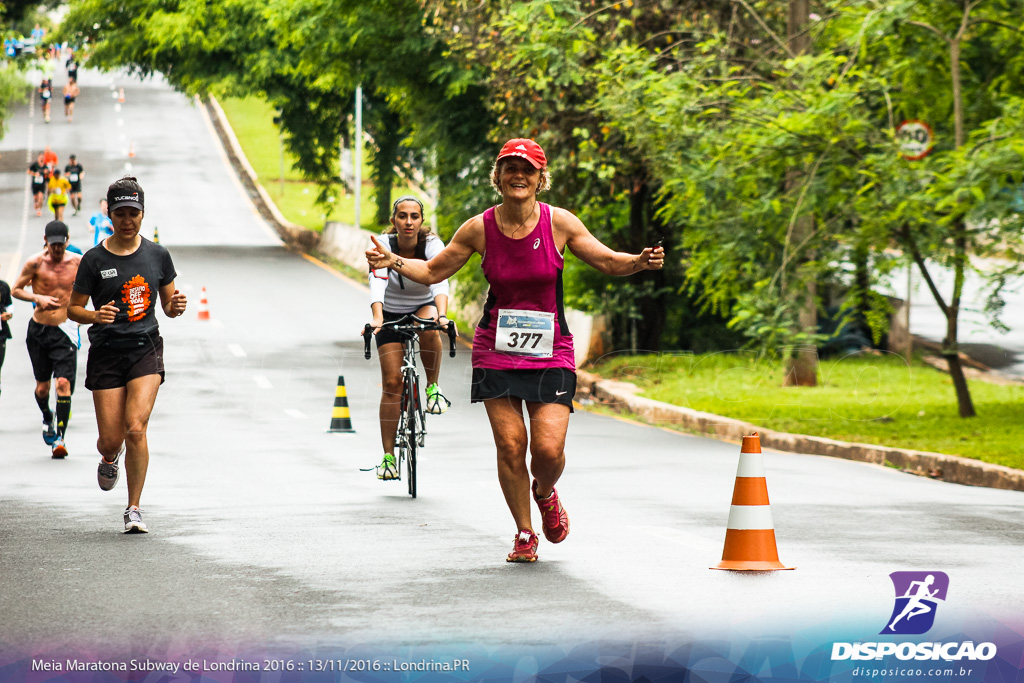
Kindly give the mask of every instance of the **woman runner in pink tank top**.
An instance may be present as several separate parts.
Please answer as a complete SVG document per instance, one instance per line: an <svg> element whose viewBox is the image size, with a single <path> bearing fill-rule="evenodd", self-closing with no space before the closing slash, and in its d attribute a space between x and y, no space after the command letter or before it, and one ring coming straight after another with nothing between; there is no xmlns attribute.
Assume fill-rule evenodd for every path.
<svg viewBox="0 0 1024 683"><path fill-rule="evenodd" d="M393 268L410 280L430 285L454 275L475 252L483 255L481 265L490 288L484 310L473 341L473 369L472 402L484 402L496 446L499 482L518 530L508 562L535 562L539 540L533 530L530 501L531 495L540 509L543 533L550 543L560 543L569 532L569 519L554 487L565 465L564 447L576 380L572 338L565 321L562 299L563 254L566 247L580 260L608 275L625 275L663 267L663 248L646 248L640 254L616 253L595 238L577 217L568 211L539 202L536 195L551 186L544 150L531 139L512 139L502 147L491 173L491 182L503 202L465 222L443 250L428 261L401 259L375 238L366 253L370 268ZM524 402L531 426L528 434L523 411Z"/></svg>

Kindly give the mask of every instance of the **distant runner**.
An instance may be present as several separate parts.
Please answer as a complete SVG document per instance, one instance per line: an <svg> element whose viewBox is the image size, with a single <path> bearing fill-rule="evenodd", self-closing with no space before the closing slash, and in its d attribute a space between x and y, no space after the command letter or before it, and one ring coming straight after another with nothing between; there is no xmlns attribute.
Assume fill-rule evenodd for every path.
<svg viewBox="0 0 1024 683"><path fill-rule="evenodd" d="M65 175L70 185L70 195L69 199L73 209L73 215L77 215L81 211L82 191L82 178L84 174L84 167L78 162L75 154L69 155L69 162L64 168Z"/></svg>
<svg viewBox="0 0 1024 683"><path fill-rule="evenodd" d="M113 234L113 226L107 214L107 200L104 198L99 201L99 210L91 216L89 221L94 230L94 246L107 237Z"/></svg>
<svg viewBox="0 0 1024 683"><path fill-rule="evenodd" d="M50 110L52 95L52 79L43 78L38 90L41 100L42 112L46 123L50 123Z"/></svg>
<svg viewBox="0 0 1024 683"><path fill-rule="evenodd" d="M81 93L75 80L70 77L63 90L65 110L65 115L68 122L73 122L74 106L77 96Z"/></svg>
<svg viewBox="0 0 1024 683"><path fill-rule="evenodd" d="M41 216L43 204L45 200L50 172L44 158L44 153L40 152L37 157L37 161L32 163L27 172L31 179L31 191L33 195L34 205L37 217Z"/></svg>
<svg viewBox="0 0 1024 683"><path fill-rule="evenodd" d="M65 208L69 198L71 190L71 185L67 179L61 176L61 169L54 169L48 183L49 193L48 205L54 213L54 217L56 221L62 221Z"/></svg>

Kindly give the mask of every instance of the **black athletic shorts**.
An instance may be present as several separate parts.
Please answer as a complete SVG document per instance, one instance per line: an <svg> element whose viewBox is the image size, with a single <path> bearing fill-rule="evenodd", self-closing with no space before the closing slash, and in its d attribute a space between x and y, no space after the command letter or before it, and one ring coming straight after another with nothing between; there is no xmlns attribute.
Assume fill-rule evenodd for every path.
<svg viewBox="0 0 1024 683"><path fill-rule="evenodd" d="M573 413L572 401L575 394L577 378L576 373L565 368L555 368L520 370L500 370L480 368L474 368L472 377L471 402L475 403L494 398L514 397L530 402L562 404L568 406Z"/></svg>
<svg viewBox="0 0 1024 683"><path fill-rule="evenodd" d="M81 182L80 181L76 182L70 182L70 192L75 193L80 193L82 190Z"/></svg>
<svg viewBox="0 0 1024 683"><path fill-rule="evenodd" d="M47 188L46 183L32 183L32 193L34 194L45 193Z"/></svg>
<svg viewBox="0 0 1024 683"><path fill-rule="evenodd" d="M26 342L36 382L48 382L54 377L68 379L73 393L77 374L77 346L59 327L51 325L43 325L34 320L29 320Z"/></svg>
<svg viewBox="0 0 1024 683"><path fill-rule="evenodd" d="M120 343L116 346L105 344L91 346L87 363L86 388L92 391L125 387L129 381L148 375L160 375L162 384L165 377L163 357L163 339L158 333L150 337L141 337L133 342Z"/></svg>
<svg viewBox="0 0 1024 683"><path fill-rule="evenodd" d="M383 328L375 335L376 345L378 349L383 345L389 343L402 343L403 339L402 335L390 328ZM385 310L383 313L384 322L393 322L411 314L407 313L392 313ZM422 305L434 305L433 302L427 302Z"/></svg>

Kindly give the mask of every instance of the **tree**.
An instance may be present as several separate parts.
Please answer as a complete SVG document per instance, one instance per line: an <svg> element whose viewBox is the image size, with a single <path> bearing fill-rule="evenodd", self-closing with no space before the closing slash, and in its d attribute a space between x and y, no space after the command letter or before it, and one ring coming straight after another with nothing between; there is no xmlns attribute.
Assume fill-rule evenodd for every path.
<svg viewBox="0 0 1024 683"><path fill-rule="evenodd" d="M25 100L28 92L23 75L14 63L8 62L0 66L0 138L6 132L9 119L13 108L16 104Z"/></svg>
<svg viewBox="0 0 1024 683"><path fill-rule="evenodd" d="M623 45L664 43L681 17L700 8L714 8L715 2L692 2L681 8L672 2L606 4L592 1L509 1L481 3L458 0L423 0L433 30L449 47L448 55L473 78L487 85L486 101L495 123L489 134L487 152L491 159L499 144L510 137L533 137L545 147L554 178L553 190L542 199L573 209L602 241L617 250L638 251L662 238L670 251L681 241L682 226L667 224L659 210L659 179L651 173L650 160L616 130L615 121L593 106L592 98L605 54ZM677 259L666 270L622 281L582 269L569 257L566 264L567 303L586 309L610 314L617 347L657 350L664 344L668 320L678 321L679 327L670 331L677 341L690 331L676 313L684 270ZM471 206L480 211L494 198L488 187L480 186Z"/></svg>
<svg viewBox="0 0 1024 683"><path fill-rule="evenodd" d="M991 284L991 310L996 327L1001 306L999 291L1009 276L1021 273L1024 255L1021 243L1021 164L1024 159L1024 125L1019 98L1006 94L1020 87L1024 64L1018 52L1022 29L1019 8L1004 3L966 2L958 3L896 3L884 13L860 13L866 30L881 31L886 38L875 42L874 53L893 54L894 48L915 58L891 62L891 79L903 85L902 111L932 120L943 142L925 163L893 165L891 160L873 158L867 167L878 182L868 201L875 200L892 233L916 265L946 320L946 334L941 348L953 381L961 418L976 415L958 353L958 322L966 270L973 268L971 260L996 259L999 266L976 270ZM936 287L929 262L952 270L955 284L948 299Z"/></svg>
<svg viewBox="0 0 1024 683"><path fill-rule="evenodd" d="M970 256L1002 255L1005 265L992 276L996 285L1023 262L1018 209L1022 143L1019 101L1008 94L1020 85L1021 59L1011 37L1021 19L1001 4L971 24L969 3L953 13L945 2L823 3L816 8L826 17L812 23L813 54L788 55L776 4L736 2L757 19L762 33L748 32L741 39L710 15L691 30L696 39L674 51L674 68L666 68L655 53L629 45L608 56L595 103L643 153L662 182L665 214L690 225L685 245L690 251L689 279L704 283L707 305L728 308L733 324L768 349L812 343L817 336L799 329L799 308L786 293L806 291L823 279L844 280L843 268L869 245L873 276L859 287L881 284L895 262L888 249L901 243L922 268L925 254L955 270L959 283ZM899 159L894 126L899 117L934 120L940 133L954 129L953 142L914 167ZM972 26L976 53L936 60L952 43L929 45L916 35L945 20L946 36L955 36L959 26ZM958 376L955 321L960 285L946 309L950 320L944 352L950 362L962 415L971 415L966 385ZM961 60L979 63L957 87L951 73ZM816 230L797 239L799 218L813 214ZM869 295L877 334L884 304L878 295ZM956 144L957 110L965 117L966 145ZM786 182L795 165L801 182ZM955 104L960 93L971 107Z"/></svg>
<svg viewBox="0 0 1024 683"><path fill-rule="evenodd" d="M386 223L390 215L390 190L395 178L395 165L415 155L402 145L409 135L425 129L444 132L442 125L425 125L417 102L429 102L423 110L431 115L461 120L480 119L481 110L456 94L449 109L447 72L437 67L441 47L424 36L420 7L412 0L357 2L353 0L306 0L266 4L249 0L230 0L205 4L151 0L83 0L73 6L61 29L64 36L92 44L90 63L104 68L125 67L142 76L160 71L174 87L188 94L261 95L280 110L285 140L305 177L321 184L323 201L338 181L339 139L346 133L356 85L362 84L366 95L366 128L377 144L372 159L378 207L377 222Z"/></svg>

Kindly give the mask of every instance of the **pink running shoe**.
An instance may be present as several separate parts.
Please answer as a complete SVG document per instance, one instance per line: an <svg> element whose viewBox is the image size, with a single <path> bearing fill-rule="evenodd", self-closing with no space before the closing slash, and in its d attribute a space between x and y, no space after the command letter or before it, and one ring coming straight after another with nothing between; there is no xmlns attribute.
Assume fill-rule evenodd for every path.
<svg viewBox="0 0 1024 683"><path fill-rule="evenodd" d="M507 557L507 562L534 562L538 559L537 550L539 541L535 533L528 529L522 529L515 538L513 550Z"/></svg>
<svg viewBox="0 0 1024 683"><path fill-rule="evenodd" d="M552 487L552 492L547 499L538 497L536 492L538 484L534 479L531 490L541 512L543 532L547 540L552 543L558 543L564 540L569 532L569 518L560 501L556 490Z"/></svg>

